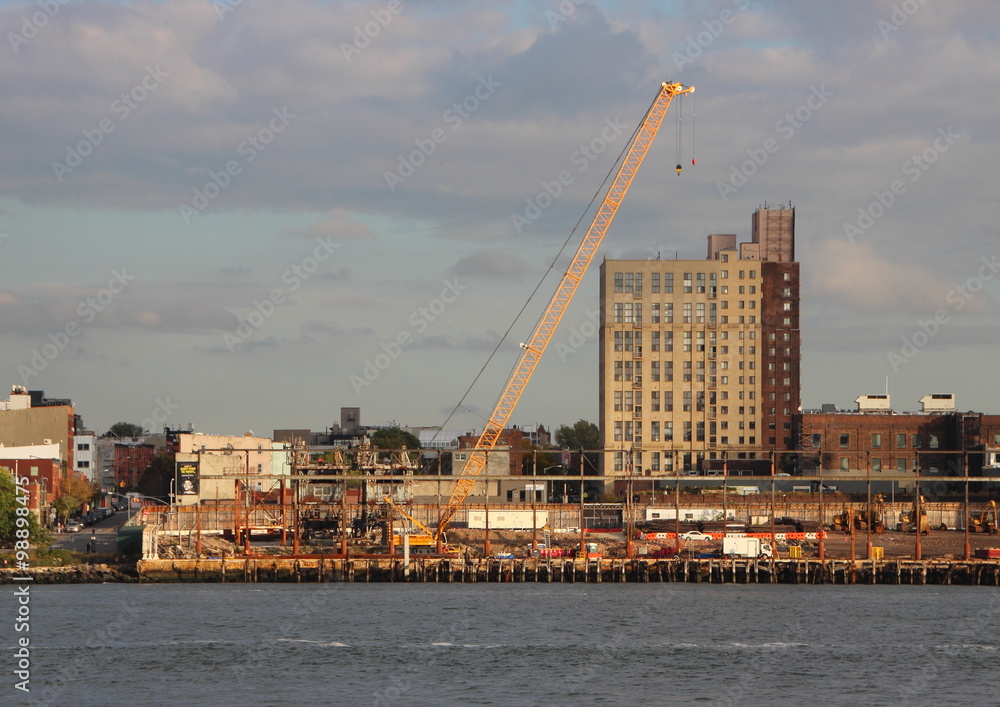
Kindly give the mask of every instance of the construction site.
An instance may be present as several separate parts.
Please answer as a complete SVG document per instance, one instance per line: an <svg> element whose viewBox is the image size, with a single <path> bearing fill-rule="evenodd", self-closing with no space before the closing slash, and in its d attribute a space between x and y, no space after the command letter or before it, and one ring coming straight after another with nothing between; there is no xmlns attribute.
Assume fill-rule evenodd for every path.
<svg viewBox="0 0 1000 707"><path fill-rule="evenodd" d="M436 464L421 450L379 450L367 444L318 456L303 445L296 449L290 475L252 478L271 483L270 492L251 485L248 452L246 478L200 472L200 485L219 480L234 487L227 500L200 497L193 505L144 506L123 530L125 543L141 544L140 577L145 581L692 581L955 583L998 583L996 485L985 451L971 475L967 447L959 451L966 466L948 479L948 492L929 500L921 494L941 484L940 475L924 477L916 460L913 473L881 473L851 478L864 492L837 493L838 474L800 466L792 480L777 480L776 449L794 450L792 442L762 453L764 439L751 436L743 451L725 435L719 455L716 436L715 326L732 329L733 337L786 342L783 380L759 389L759 399L786 400L784 408L761 409L721 406L718 414L740 426L790 430L791 411L798 406L797 265L794 261L794 210L766 210L755 215L753 243L742 245L736 258L773 266L774 283L758 282L789 300L759 321L714 316L715 304L698 305L697 321L709 332L709 397L699 391L696 406L710 422L707 441L703 421L693 433L690 420L665 455L679 461L655 476L634 476L642 447L641 306L623 307L626 336L617 356L624 357L624 407L631 419L623 424L605 419L605 427L625 430L621 446L596 450L602 468L557 476L496 474L491 463L513 412L638 171L673 99L695 92L693 87L664 82L618 161L587 230L527 341L473 448ZM735 251L735 236L716 235L709 238L710 255L723 264ZM706 293L705 275L681 273L685 291L716 297L715 274ZM623 298L638 299L643 291L640 273L621 276ZM714 478L687 478L692 457L699 472ZM652 292L659 292L659 274L650 276ZM691 304L684 304L684 322L691 322ZM733 397L744 400L744 389L733 386ZM893 490L888 499L879 489L888 482ZM690 331L684 331L685 351L690 351ZM848 448L848 435L842 435L839 450ZM725 375L719 402L727 400ZM697 351L706 351L702 330ZM687 390L683 410L692 410ZM658 451L651 468L660 471ZM510 484L520 484L516 498Z"/></svg>

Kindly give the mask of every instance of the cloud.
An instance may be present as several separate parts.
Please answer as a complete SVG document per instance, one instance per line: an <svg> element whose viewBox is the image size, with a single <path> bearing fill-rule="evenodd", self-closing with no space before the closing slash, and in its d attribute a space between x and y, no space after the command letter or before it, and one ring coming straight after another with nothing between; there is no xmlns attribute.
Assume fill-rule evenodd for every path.
<svg viewBox="0 0 1000 707"><path fill-rule="evenodd" d="M925 314L946 306L946 295L952 285L931 266L905 260L907 253L899 251L896 258L881 256L873 245L865 243L851 243L844 239L826 239L818 244L811 259L819 266L809 268L814 282L812 293L816 296L830 298L854 311L867 313L894 312Z"/></svg>
<svg viewBox="0 0 1000 707"><path fill-rule="evenodd" d="M333 209L323 220L304 226L286 229L285 233L291 236L308 238L312 239L325 237L329 237L336 242L358 239L372 238L374 234L372 230L356 219L344 209Z"/></svg>
<svg viewBox="0 0 1000 707"><path fill-rule="evenodd" d="M536 270L521 258L510 253L495 251L485 251L465 256L455 263L450 270L453 274L472 280L483 278L505 280L522 280L527 276L533 274Z"/></svg>

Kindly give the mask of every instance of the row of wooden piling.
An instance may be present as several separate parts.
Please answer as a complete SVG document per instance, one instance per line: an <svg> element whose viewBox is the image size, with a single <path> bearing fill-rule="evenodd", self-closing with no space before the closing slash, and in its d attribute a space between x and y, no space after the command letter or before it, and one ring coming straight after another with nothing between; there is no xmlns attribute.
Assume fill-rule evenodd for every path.
<svg viewBox="0 0 1000 707"><path fill-rule="evenodd" d="M277 582L282 583L323 582L556 583L627 583L792 584L868 584L1000 586L1000 563L994 561L838 560L797 559L785 560L722 558L696 559L622 559L580 560L566 559L416 558L407 565L399 558L334 559L330 558L239 558L184 560L142 560L137 564L140 582Z"/></svg>

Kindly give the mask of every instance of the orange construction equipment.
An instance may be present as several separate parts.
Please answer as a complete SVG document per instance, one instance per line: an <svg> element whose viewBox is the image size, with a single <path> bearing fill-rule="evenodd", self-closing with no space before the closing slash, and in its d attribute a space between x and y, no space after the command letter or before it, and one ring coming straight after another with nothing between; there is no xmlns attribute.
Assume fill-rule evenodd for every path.
<svg viewBox="0 0 1000 707"><path fill-rule="evenodd" d="M448 504L442 511L435 533L439 547L443 544L443 534L452 518L473 488L476 479L486 464L488 451L495 447L516 405L597 250L660 127L673 97L696 90L678 83L662 83L657 95L637 129L611 185L590 226L531 337L527 343L522 343L523 353L506 386L499 398L461 474Z"/></svg>

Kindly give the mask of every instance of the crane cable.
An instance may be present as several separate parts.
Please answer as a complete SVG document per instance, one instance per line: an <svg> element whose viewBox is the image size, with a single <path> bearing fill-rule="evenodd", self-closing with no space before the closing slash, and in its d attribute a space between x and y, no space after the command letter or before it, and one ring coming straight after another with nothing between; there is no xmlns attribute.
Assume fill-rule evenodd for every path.
<svg viewBox="0 0 1000 707"><path fill-rule="evenodd" d="M696 94L692 94L692 120L691 118L692 125L691 131L692 135L692 158L691 162L693 166L696 164L695 152L696 148Z"/></svg>
<svg viewBox="0 0 1000 707"><path fill-rule="evenodd" d="M556 264L581 224L600 194L604 193L604 187L617 169L656 102L647 109L643 117L636 126L633 132L609 170L601 184L594 193L585 209L550 264L493 350L459 401L448 415L441 427L443 431L449 422L455 414L464 404L465 400L488 366L541 287L544 281L554 269ZM508 380L519 363L515 361L508 374ZM544 315L544 310L536 322L535 329Z"/></svg>

